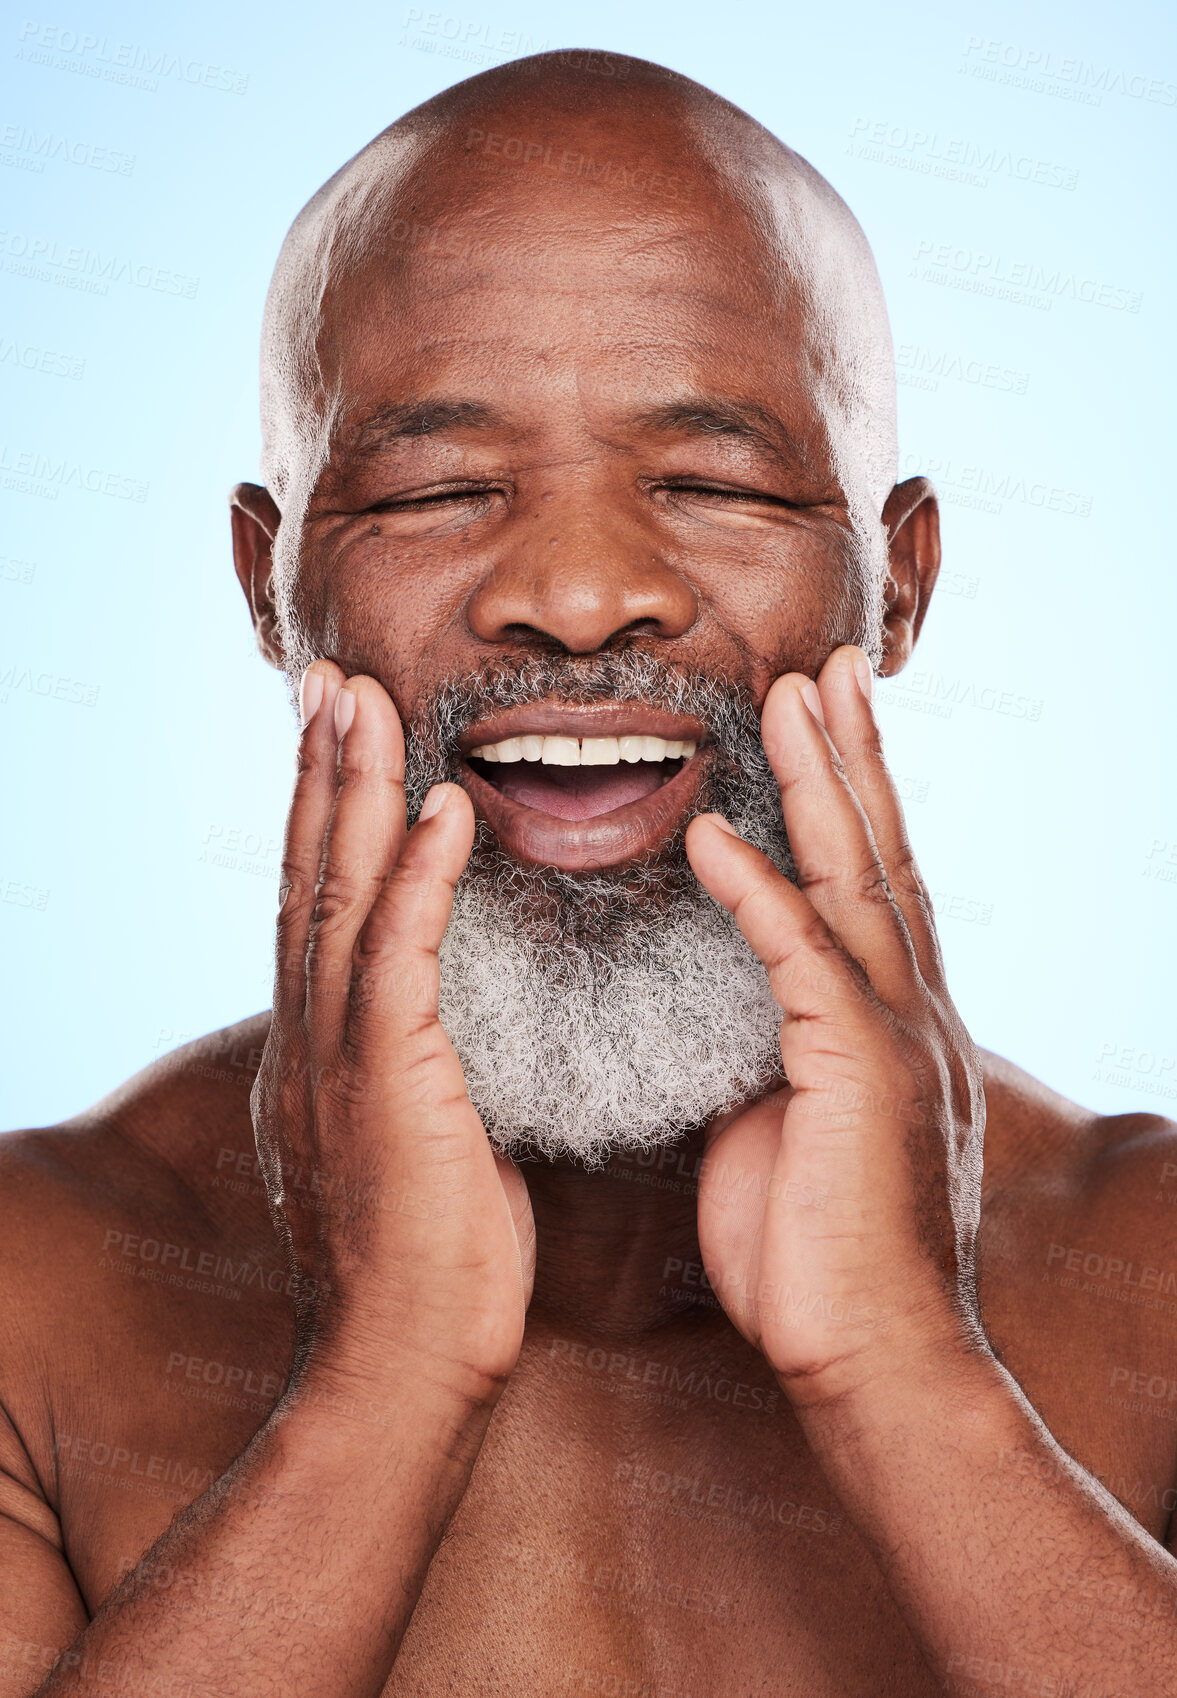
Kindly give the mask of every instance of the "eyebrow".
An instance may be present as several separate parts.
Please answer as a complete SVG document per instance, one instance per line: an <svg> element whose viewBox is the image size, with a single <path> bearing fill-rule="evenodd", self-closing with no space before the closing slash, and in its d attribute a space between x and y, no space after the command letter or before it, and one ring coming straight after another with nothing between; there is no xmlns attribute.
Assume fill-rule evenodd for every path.
<svg viewBox="0 0 1177 1698"><path fill-rule="evenodd" d="M683 434L704 437L727 436L776 457L795 461L802 457L799 443L782 420L770 410L752 402L705 396L689 396L648 407L633 415L631 423L638 428L666 434ZM507 422L503 415L485 403L461 398L443 397L392 404L378 409L359 424L353 439L353 452L372 455L400 443L455 431L506 429Z"/></svg>
<svg viewBox="0 0 1177 1698"><path fill-rule="evenodd" d="M399 442L441 434L456 429L500 429L504 423L503 417L485 404L465 399L438 398L390 405L382 408L370 415L358 426L354 440L354 450L360 454L375 453Z"/></svg>
<svg viewBox="0 0 1177 1698"><path fill-rule="evenodd" d="M643 410L634 421L639 427L671 434L731 437L772 455L797 460L800 456L800 447L794 435L777 415L756 403L701 396L684 398Z"/></svg>

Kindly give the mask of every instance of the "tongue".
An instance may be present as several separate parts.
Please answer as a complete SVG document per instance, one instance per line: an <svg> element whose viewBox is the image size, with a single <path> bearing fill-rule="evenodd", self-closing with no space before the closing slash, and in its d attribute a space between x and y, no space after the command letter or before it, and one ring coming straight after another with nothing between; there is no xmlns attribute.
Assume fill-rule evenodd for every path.
<svg viewBox="0 0 1177 1698"><path fill-rule="evenodd" d="M607 767L544 767L530 763L490 769L492 781L501 793L517 803L557 817L580 820L607 813L651 794L660 787L664 779L662 767L653 761Z"/></svg>

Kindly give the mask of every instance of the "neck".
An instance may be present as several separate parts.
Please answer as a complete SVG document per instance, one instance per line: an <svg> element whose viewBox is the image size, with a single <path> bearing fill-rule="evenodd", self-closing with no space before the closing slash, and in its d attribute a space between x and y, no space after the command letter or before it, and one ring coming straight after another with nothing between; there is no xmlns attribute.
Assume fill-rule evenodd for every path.
<svg viewBox="0 0 1177 1698"><path fill-rule="evenodd" d="M537 1267L533 1308L551 1323L606 1339L632 1340L654 1332L684 1315L715 1310L703 1283L696 1217L698 1182L705 1136L701 1129L675 1143L638 1154L615 1154L602 1169L588 1171L567 1160L523 1164L537 1228Z"/></svg>

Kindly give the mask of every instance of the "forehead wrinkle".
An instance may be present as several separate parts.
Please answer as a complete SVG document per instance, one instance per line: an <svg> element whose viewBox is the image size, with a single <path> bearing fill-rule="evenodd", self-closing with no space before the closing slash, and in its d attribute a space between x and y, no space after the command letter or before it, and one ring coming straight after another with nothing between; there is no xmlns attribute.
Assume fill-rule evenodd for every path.
<svg viewBox="0 0 1177 1698"><path fill-rule="evenodd" d="M866 474L879 503L894 472L894 381L885 311L869 248L850 211L815 169L732 104L678 74L631 59L632 75L607 87L588 72L570 71L557 54L522 59L454 85L386 130L314 197L287 238L267 313L263 373L268 385L262 426L267 458L280 459L276 440L295 445L308 434L281 424L284 410L337 411L344 401L315 360L290 359L292 341L317 355L335 279L363 271L380 254L420 281L441 258L431 232L470 210L483 237L501 232L504 208L518 212L520 199L535 202L535 227L566 228L570 185L521 172L472 179L466 154L471 125L522 135L521 126L545 125L568 145L612 152L664 171L668 160L697 179L693 199L678 205L586 181L580 203L607 215L587 222L614 234L607 246L629 245L637 271L645 257L687 240L685 225L733 224L739 257L733 277L733 255L723 242L727 294L744 301L786 291L803 309L785 339L818 395L821 414L840 418L846 441L839 446L851 482ZM308 301L311 310L291 340L284 305ZM634 244L633 217L647 233ZM412 240L396 233L409 217Z"/></svg>

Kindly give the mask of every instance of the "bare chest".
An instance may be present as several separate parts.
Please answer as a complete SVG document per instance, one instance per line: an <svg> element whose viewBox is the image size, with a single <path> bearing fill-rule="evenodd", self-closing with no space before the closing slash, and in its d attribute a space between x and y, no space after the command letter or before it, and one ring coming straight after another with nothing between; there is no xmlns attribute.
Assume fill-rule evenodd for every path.
<svg viewBox="0 0 1177 1698"><path fill-rule="evenodd" d="M553 1368L548 1340L530 1354L501 1409L458 1515L434 1562L386 1692L388 1698L424 1698L457 1690L489 1694L531 1692L688 1698L791 1693L821 1698L871 1691L918 1695L935 1690L869 1556L811 1457L788 1410L769 1401L769 1380L687 1357L664 1379L658 1353L620 1351ZM738 1387L767 1396L735 1402ZM897 1670L894 1686L879 1678L882 1669Z"/></svg>
<svg viewBox="0 0 1177 1698"><path fill-rule="evenodd" d="M917 1698L936 1689L865 1545L833 1496L765 1365L736 1341L716 1346L673 1329L658 1343L618 1346L561 1338L534 1324L511 1387L497 1412L465 1498L436 1555L387 1690L388 1698L531 1692L619 1698L734 1698L763 1693L842 1698L867 1692ZM67 1555L92 1610L178 1514L220 1476L261 1424L283 1386L290 1325L281 1297L245 1282L239 1295L223 1285L177 1298L176 1287L139 1282L114 1348L75 1368L55 1413L54 1455ZM1177 1396L1169 1397L1162 1328L1140 1322L1147 1309L1109 1294L1108 1280L1054 1277L1068 1257L1118 1254L1073 1221L1006 1222L991 1235L983 1287L986 1322L1011 1371L1064 1447L1106 1484L1149 1531L1162 1538L1173 1506ZM208 1607L273 1611L300 1631L318 1626L316 1600L287 1596L279 1583L246 1601L208 1596ZM1031 1517L1047 1489L1026 1457L999 1456L994 1465L1015 1481ZM152 1581L163 1591L199 1583L157 1564ZM128 1275L111 1273L112 1290L129 1291ZM372 1445L396 1441L373 1422ZM340 1408L340 1419L365 1419L359 1408Z"/></svg>

